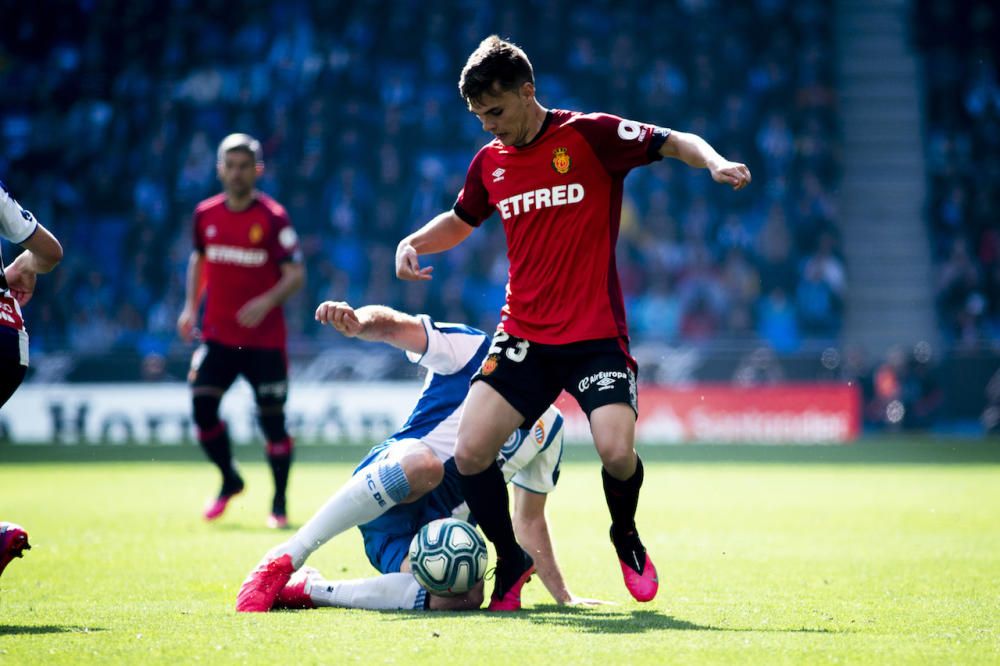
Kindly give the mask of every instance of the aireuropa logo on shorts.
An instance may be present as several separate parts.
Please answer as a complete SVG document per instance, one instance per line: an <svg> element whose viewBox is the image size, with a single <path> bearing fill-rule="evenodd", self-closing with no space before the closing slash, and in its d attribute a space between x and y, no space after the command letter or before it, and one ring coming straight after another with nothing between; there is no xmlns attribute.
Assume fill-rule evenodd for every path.
<svg viewBox="0 0 1000 666"><path fill-rule="evenodd" d="M628 379L628 373L620 371L603 371L581 379L578 385L578 390L582 393L586 391L592 386L597 386L599 391L609 390L613 388L617 380L622 379Z"/></svg>

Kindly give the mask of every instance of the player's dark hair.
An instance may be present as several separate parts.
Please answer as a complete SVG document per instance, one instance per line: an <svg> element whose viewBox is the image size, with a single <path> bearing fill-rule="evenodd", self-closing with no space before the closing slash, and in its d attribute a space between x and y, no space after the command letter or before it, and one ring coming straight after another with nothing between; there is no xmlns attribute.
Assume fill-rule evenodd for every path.
<svg viewBox="0 0 1000 666"><path fill-rule="evenodd" d="M469 57L462 71L459 83L459 90L465 102L475 102L481 99L484 94L500 91L516 91L526 82L534 83L533 70L531 63L522 49L513 43L503 40L496 35L491 35L482 41L478 47Z"/></svg>

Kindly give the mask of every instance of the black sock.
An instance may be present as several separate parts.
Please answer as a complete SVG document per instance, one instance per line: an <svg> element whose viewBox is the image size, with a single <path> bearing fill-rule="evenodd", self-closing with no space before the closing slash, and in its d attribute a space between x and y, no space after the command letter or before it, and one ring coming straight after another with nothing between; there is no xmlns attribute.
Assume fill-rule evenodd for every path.
<svg viewBox="0 0 1000 666"><path fill-rule="evenodd" d="M273 475L275 491L272 506L272 513L279 515L286 515L286 493L289 474L292 459L292 455L280 456L268 455L268 461Z"/></svg>
<svg viewBox="0 0 1000 666"><path fill-rule="evenodd" d="M460 486L471 513L488 539L494 544L499 559L513 559L522 557L522 551L516 540L509 511L509 496L502 472L495 461L487 469L477 474L469 475L459 474Z"/></svg>
<svg viewBox="0 0 1000 666"><path fill-rule="evenodd" d="M612 520L612 533L616 538L635 531L635 515L638 503L639 492L643 482L644 474L642 461L637 456L637 465L634 474L626 480L619 480L613 477L602 467L602 477L605 496Z"/></svg>
<svg viewBox="0 0 1000 666"><path fill-rule="evenodd" d="M200 433L199 440L202 449L211 462L215 464L223 476L223 482L220 495L234 494L243 488L243 481L235 468L232 457L230 441L225 423L219 422L218 426L207 432Z"/></svg>

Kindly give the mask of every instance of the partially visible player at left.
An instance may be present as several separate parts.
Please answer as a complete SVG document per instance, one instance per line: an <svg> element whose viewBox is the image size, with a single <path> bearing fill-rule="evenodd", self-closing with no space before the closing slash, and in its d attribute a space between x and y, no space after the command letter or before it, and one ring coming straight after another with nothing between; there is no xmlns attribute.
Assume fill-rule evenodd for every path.
<svg viewBox="0 0 1000 666"><path fill-rule="evenodd" d="M5 185L0 180L0 236L23 247L25 251L20 254L6 267L0 250L0 267L4 267L0 277L0 408L4 405L24 379L29 362L28 337L21 309L33 296L38 274L50 272L63 258L63 250L58 240L10 195Z"/></svg>
<svg viewBox="0 0 1000 666"><path fill-rule="evenodd" d="M7 522L0 522L0 576L2 574L7 565L16 557L18 558L23 557L23 551L32 548L28 542L28 536L26 531L20 526L16 524Z"/></svg>
<svg viewBox="0 0 1000 666"><path fill-rule="evenodd" d="M244 489L244 482L235 465L226 424L218 416L222 396L241 373L253 388L259 424L267 440L267 455L274 481L274 493L268 525L279 529L287 526L286 492L294 445L286 429L284 408L288 387L285 322L281 305L304 284L305 275L297 238L284 207L254 187L265 166L259 141L246 134L230 134L220 143L217 154L217 173L225 191L198 204L194 213L193 250L189 258L185 305L177 321L178 333L187 342L199 336L195 326L203 296L206 304L200 334L202 343L193 354L189 379L192 389L193 414L199 441L207 457L217 466L223 476L220 491L203 512L205 520L214 520L223 514L230 499Z"/></svg>
<svg viewBox="0 0 1000 666"><path fill-rule="evenodd" d="M6 267L0 247L0 336L0 408L4 405L24 379L28 365L28 338L21 309L33 296L38 274L50 272L62 259L63 251L58 240L11 196L4 183L0 180L0 237L22 246L25 250ZM23 556L23 551L30 549L27 532L20 525L0 521L0 576L12 558Z"/></svg>

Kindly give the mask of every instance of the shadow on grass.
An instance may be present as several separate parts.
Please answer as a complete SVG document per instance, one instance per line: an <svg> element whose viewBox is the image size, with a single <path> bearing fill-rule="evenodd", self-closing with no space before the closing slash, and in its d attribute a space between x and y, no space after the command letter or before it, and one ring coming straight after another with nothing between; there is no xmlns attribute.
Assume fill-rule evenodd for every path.
<svg viewBox="0 0 1000 666"><path fill-rule="evenodd" d="M594 608L569 607L551 604L537 606L515 613L503 614L503 619L524 621L543 626L547 625L571 628L576 631L599 634L637 634L653 631L705 631L728 632L796 633L813 633L822 634L849 633L844 630L802 627L783 628L779 627L726 627L698 624L652 610L636 610L625 612L606 611ZM381 614L387 619L394 619L402 621L416 619L427 620L428 614L420 612L385 611ZM467 612L442 612L434 614L444 617L465 617Z"/></svg>
<svg viewBox="0 0 1000 666"><path fill-rule="evenodd" d="M0 636L25 634L26 635L67 633L93 633L106 631L106 629L99 627L85 627L73 625L14 625L0 624Z"/></svg>

